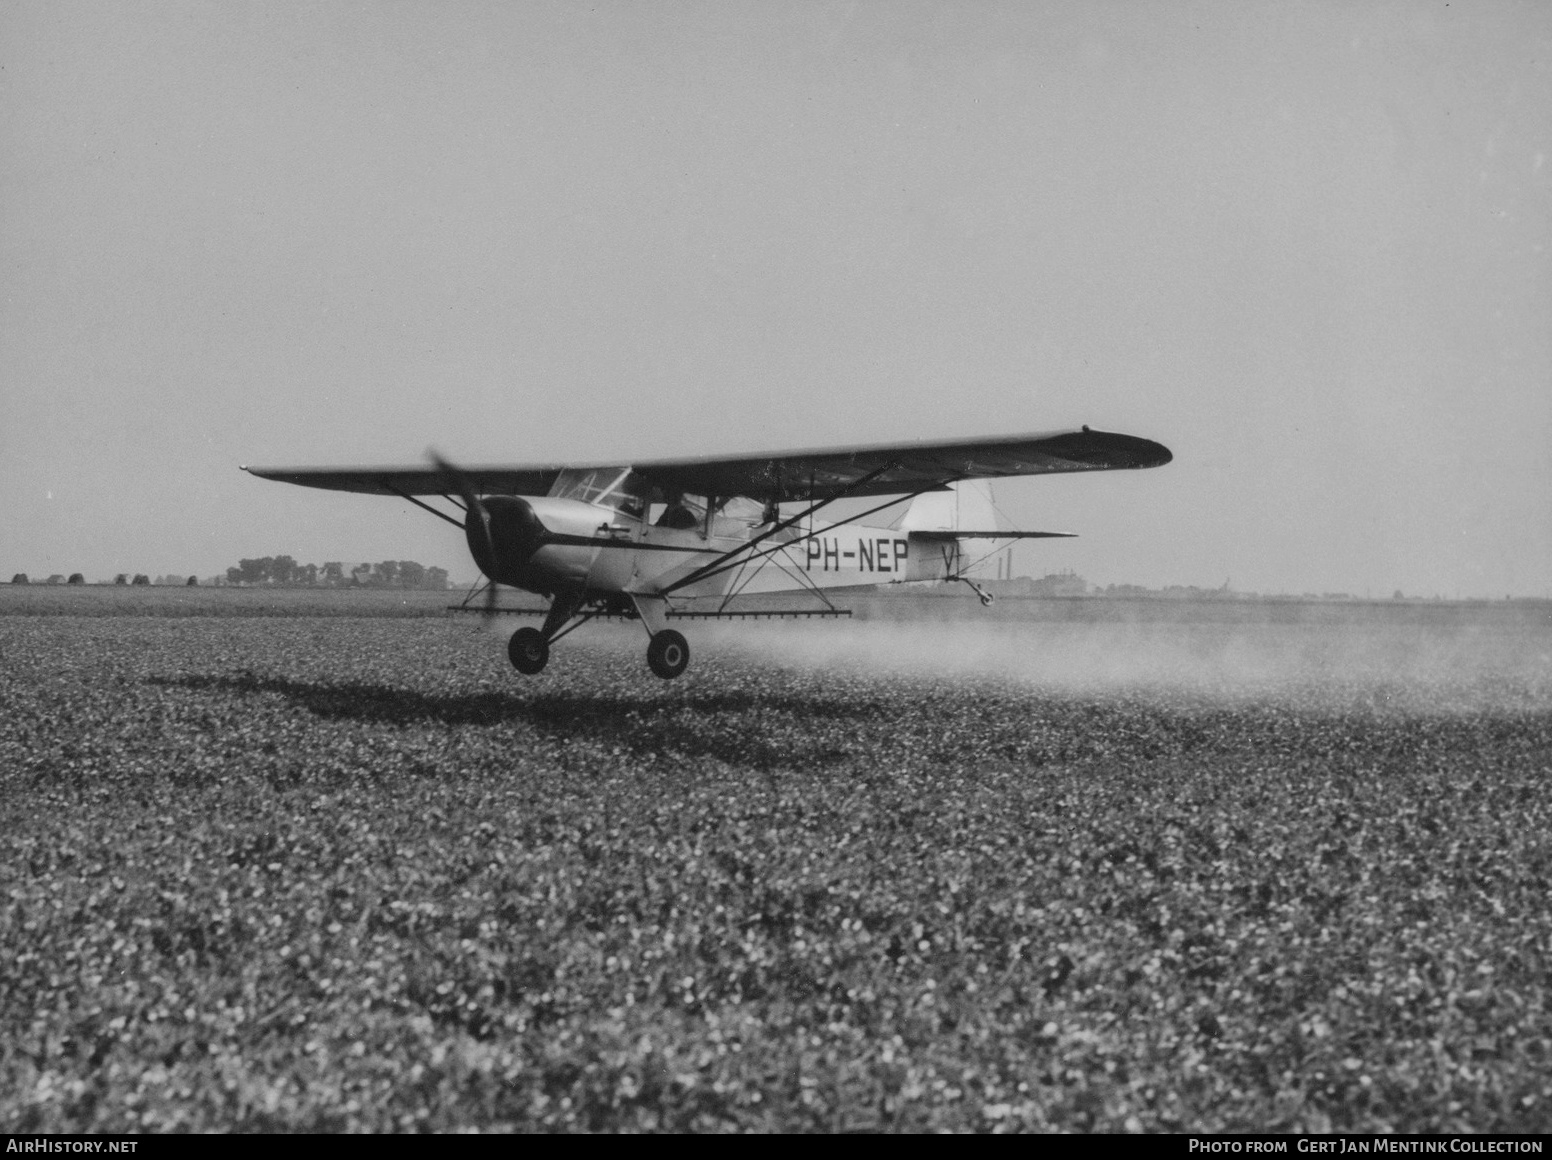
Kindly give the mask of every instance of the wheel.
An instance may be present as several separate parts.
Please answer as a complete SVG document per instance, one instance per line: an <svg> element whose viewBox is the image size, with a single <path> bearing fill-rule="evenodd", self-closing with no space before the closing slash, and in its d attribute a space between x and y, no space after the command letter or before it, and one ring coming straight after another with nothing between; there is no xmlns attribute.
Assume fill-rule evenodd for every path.
<svg viewBox="0 0 1552 1160"><path fill-rule="evenodd" d="M511 663L519 672L532 675L541 672L547 664L549 649L548 642L540 631L530 627L517 629L509 640L508 653Z"/></svg>
<svg viewBox="0 0 1552 1160"><path fill-rule="evenodd" d="M663 630L653 635L650 641L647 656L649 666L654 674L666 680L675 678L683 673L689 662L689 650L685 638L675 630Z"/></svg>

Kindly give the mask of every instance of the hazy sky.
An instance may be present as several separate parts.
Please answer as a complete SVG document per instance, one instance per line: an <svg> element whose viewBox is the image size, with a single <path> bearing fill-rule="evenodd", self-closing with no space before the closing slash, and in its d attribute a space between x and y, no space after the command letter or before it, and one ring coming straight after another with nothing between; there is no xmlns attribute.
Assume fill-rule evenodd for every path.
<svg viewBox="0 0 1552 1160"><path fill-rule="evenodd" d="M1096 426L1162 440L1176 460L1161 470L1000 483L999 506L1021 526L1079 531L1082 539L1020 545L1020 573L1072 567L1093 582L1231 584L1240 590L1525 595L1552 592L1552 6L1545 3L749 3L10 3L0 7L0 573L218 572L243 557L286 553L305 561L413 558L473 577L460 533L401 502L291 488L239 474L237 464L414 463L432 446L470 462L618 460Z"/></svg>

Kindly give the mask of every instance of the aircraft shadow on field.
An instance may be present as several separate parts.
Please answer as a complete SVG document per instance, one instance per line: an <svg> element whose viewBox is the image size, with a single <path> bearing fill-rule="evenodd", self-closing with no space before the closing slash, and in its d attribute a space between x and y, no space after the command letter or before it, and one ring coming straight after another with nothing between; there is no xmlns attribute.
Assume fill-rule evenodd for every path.
<svg viewBox="0 0 1552 1160"><path fill-rule="evenodd" d="M746 691L686 690L682 695L665 697L659 689L637 695L543 692L525 697L514 693L435 694L383 684L306 682L245 672L228 676L198 675L147 678L152 685L241 694L277 694L321 718L400 725L436 724L453 726L523 724L554 737L580 737L621 744L636 752L662 748L765 766L793 756L789 713L804 719L858 719L872 717L878 708L863 701L841 703L818 696L758 695ZM726 737L702 727L707 715L740 713L739 729ZM780 744L761 725L770 714L772 726L782 722ZM828 752L807 754L810 760L838 757Z"/></svg>

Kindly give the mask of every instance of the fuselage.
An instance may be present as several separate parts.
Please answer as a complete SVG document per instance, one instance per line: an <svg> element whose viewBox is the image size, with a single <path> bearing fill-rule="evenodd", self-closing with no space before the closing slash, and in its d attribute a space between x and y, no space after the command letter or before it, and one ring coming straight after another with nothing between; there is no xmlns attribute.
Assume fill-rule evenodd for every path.
<svg viewBox="0 0 1552 1160"><path fill-rule="evenodd" d="M810 518L773 532L775 514L741 500L719 505L691 495L657 500L614 490L583 499L571 493L541 497L498 497L485 501L493 510L491 528L498 560L504 556L503 529L522 521L503 517L500 505L524 505L547 534L523 560L503 559L494 579L540 594L655 595L754 540L765 537L738 566L714 573L676 590L684 598L720 596L733 592L762 593L940 579L953 574L959 563L958 543L917 539L910 532L855 523L832 524ZM570 542L542 542L560 537Z"/></svg>

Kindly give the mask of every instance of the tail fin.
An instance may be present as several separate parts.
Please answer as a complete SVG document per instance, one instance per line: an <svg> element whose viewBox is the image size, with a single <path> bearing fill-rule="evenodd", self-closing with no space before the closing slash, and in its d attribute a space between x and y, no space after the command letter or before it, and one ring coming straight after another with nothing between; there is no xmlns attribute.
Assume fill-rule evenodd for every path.
<svg viewBox="0 0 1552 1160"><path fill-rule="evenodd" d="M972 576L984 580L1011 577L1013 568L1011 541L977 537L972 534L1002 531L1002 521L998 519L990 479L974 479L951 484L947 491L924 493L913 500L899 522L900 530L912 533L912 541L930 549L932 558L941 558L944 576L968 580ZM991 595L972 583L984 603L990 603Z"/></svg>
<svg viewBox="0 0 1552 1160"><path fill-rule="evenodd" d="M901 531L956 531L960 529L983 531L996 530L999 526L992 497L990 480L976 479L951 483L946 491L927 492L916 497L907 508L898 525Z"/></svg>

